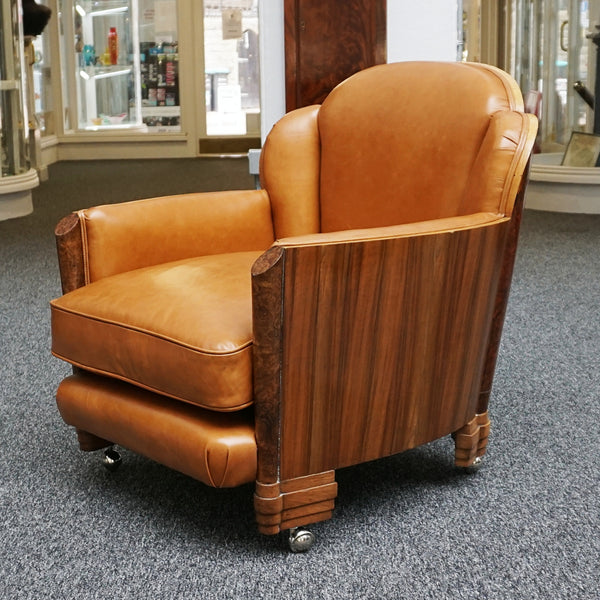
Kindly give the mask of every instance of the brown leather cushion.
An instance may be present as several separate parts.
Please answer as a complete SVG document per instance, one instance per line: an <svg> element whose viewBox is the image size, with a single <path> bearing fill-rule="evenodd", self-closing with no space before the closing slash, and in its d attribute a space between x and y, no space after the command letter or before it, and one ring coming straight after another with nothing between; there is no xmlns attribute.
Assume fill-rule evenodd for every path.
<svg viewBox="0 0 600 600"><path fill-rule="evenodd" d="M140 269L108 277L73 291L51 302L53 343L52 350L55 356L88 370L116 377L147 389L213 410L222 411L240 410L252 403L252 330L251 265L262 252L241 252L188 259Z"/></svg>
<svg viewBox="0 0 600 600"><path fill-rule="evenodd" d="M57 390L57 402L61 415L66 423L119 444L215 487L232 487L253 481L256 477L257 455L252 408L229 414L218 413L180 402L173 402L164 397L115 380L90 374L80 374L64 379Z"/></svg>

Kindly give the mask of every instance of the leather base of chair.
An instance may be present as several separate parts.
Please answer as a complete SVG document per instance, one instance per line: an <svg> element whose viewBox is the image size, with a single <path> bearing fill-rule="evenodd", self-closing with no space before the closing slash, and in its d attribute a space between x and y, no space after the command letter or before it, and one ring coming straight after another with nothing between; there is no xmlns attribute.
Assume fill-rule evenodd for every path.
<svg viewBox="0 0 600 600"><path fill-rule="evenodd" d="M99 449L111 443L118 444L214 487L232 487L255 481L257 470L257 450L254 429L254 417L252 408L232 413L217 413L152 393L123 382L83 372L79 372L63 380L57 391L57 404L63 420L77 429L81 447L85 450Z"/></svg>

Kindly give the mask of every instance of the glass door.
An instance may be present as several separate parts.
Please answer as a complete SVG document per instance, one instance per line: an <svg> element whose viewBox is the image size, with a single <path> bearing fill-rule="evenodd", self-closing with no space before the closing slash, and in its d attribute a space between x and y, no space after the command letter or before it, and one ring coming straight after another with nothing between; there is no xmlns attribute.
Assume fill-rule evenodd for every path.
<svg viewBox="0 0 600 600"><path fill-rule="evenodd" d="M511 69L522 90L526 103L526 109L540 117L539 152L563 152L573 131L591 132L593 125L593 113L589 103L594 87L594 46L587 37L590 32L590 2L586 0L515 0L512 4L511 20L514 25L511 39L514 61Z"/></svg>

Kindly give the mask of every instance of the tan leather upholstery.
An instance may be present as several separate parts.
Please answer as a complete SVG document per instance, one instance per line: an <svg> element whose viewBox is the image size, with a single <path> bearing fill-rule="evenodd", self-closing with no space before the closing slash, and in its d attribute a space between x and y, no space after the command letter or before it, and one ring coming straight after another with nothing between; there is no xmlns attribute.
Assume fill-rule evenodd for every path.
<svg viewBox="0 0 600 600"><path fill-rule="evenodd" d="M336 491L334 469L398 452L455 432L457 464L468 466L485 451L489 426L486 413L511 278L528 162L537 129L536 118L523 112L522 98L514 81L502 71L483 65L455 63L399 63L368 68L339 85L321 106L309 106L284 116L271 132L261 154L261 190L180 195L90 208L69 216L56 228L64 296L51 302L53 353L79 368L58 387L57 402L64 421L77 428L82 449L93 449L113 441L214 486L231 486L256 480L255 508L260 531L269 533L330 518Z"/></svg>
<svg viewBox="0 0 600 600"><path fill-rule="evenodd" d="M179 402L173 402L162 396L104 377L88 375L74 375L62 381L57 392L58 407L65 422L111 440L215 487L231 487L254 481L256 473L256 445L252 409L229 414L207 411ZM129 426L135 422L134 430Z"/></svg>
<svg viewBox="0 0 600 600"><path fill-rule="evenodd" d="M283 117L273 128L268 137L261 153L260 176L262 186L268 190L272 209L274 227L277 238L320 232L319 213L320 155L320 142L317 121L320 106L309 106L292 112Z"/></svg>
<svg viewBox="0 0 600 600"><path fill-rule="evenodd" d="M191 194L142 200L116 205L106 205L79 211L86 262L86 283L92 282L110 275L152 265L205 255L266 249L274 239L269 199L265 191L245 191Z"/></svg>
<svg viewBox="0 0 600 600"><path fill-rule="evenodd" d="M52 301L53 354L87 370L113 376L154 391L213 410L239 410L252 402L252 315L250 269L259 252L212 255L157 265L103 278Z"/></svg>
<svg viewBox="0 0 600 600"><path fill-rule="evenodd" d="M480 157L480 148L489 131L491 118L498 111L522 109L522 103L506 76L498 70L465 63L424 68L422 63L399 63L375 67L364 72L361 78L351 78L336 88L324 102L318 116L318 127L321 143L321 231L383 226L440 218L475 212L499 210L498 198L477 195L478 203L464 203L470 180L481 163L498 159L490 153L498 143L486 141L484 152ZM442 106L452 106L452 120Z"/></svg>

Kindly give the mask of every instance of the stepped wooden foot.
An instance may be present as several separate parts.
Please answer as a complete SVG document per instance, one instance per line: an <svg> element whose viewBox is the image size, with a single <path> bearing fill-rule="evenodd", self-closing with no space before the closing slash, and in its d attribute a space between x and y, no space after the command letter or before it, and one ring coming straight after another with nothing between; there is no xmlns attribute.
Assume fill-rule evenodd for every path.
<svg viewBox="0 0 600 600"><path fill-rule="evenodd" d="M471 467L479 463L481 457L485 454L490 428L490 423L487 411L483 413L478 414L462 428L455 432L454 436L455 442L455 465L461 467Z"/></svg>
<svg viewBox="0 0 600 600"><path fill-rule="evenodd" d="M79 446L82 451L93 451L108 447L113 445L113 442L108 441L95 435L77 428L76 430L79 443Z"/></svg>
<svg viewBox="0 0 600 600"><path fill-rule="evenodd" d="M331 518L334 505L334 500L337 495L337 485L334 471L325 472L271 484L256 483L254 505L259 531L264 534L276 534L284 530L291 529Z"/></svg>

